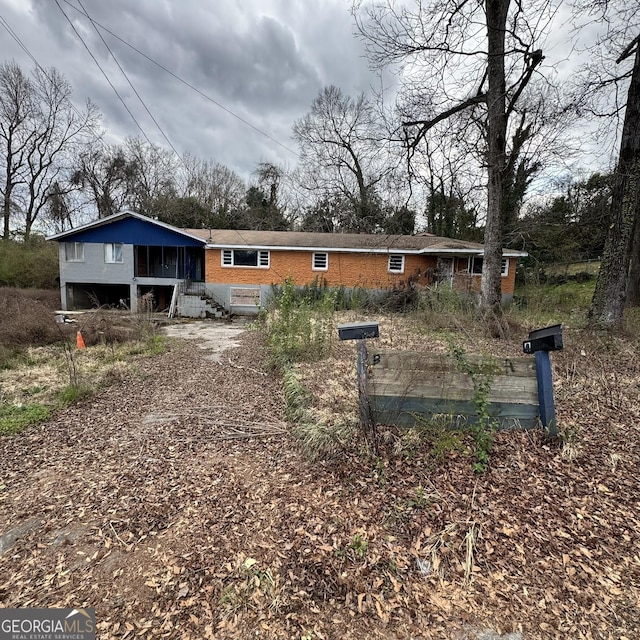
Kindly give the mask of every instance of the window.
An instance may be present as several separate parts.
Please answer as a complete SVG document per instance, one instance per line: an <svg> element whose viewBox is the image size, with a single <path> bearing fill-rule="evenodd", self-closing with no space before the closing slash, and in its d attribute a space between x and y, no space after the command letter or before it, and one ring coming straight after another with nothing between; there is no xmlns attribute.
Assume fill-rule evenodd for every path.
<svg viewBox="0 0 640 640"><path fill-rule="evenodd" d="M105 259L105 263L123 263L123 247L122 243L107 243L104 245Z"/></svg>
<svg viewBox="0 0 640 640"><path fill-rule="evenodd" d="M482 274L483 264L483 257L474 257L470 259L471 264L470 267L470 273L475 274ZM508 275L509 259L503 257L501 265L501 275L504 277Z"/></svg>
<svg viewBox="0 0 640 640"><path fill-rule="evenodd" d="M84 244L80 242L65 242L65 257L66 261L71 262L84 262Z"/></svg>
<svg viewBox="0 0 640 640"><path fill-rule="evenodd" d="M312 270L320 270L324 271L328 270L328 253L313 253L312 262Z"/></svg>
<svg viewBox="0 0 640 640"><path fill-rule="evenodd" d="M246 250L234 249L224 249L221 253L222 266L249 267L269 268L270 264L270 255L269 251Z"/></svg>
<svg viewBox="0 0 640 640"><path fill-rule="evenodd" d="M388 271L392 273L398 273L402 274L404 271L404 255L396 254L390 254L388 262Z"/></svg>

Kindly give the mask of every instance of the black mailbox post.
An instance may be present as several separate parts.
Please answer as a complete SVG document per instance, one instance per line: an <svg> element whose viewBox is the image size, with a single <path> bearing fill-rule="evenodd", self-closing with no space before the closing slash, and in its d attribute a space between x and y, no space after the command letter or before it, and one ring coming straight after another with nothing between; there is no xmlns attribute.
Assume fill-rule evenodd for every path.
<svg viewBox="0 0 640 640"><path fill-rule="evenodd" d="M523 351L528 354L535 353L535 362L538 387L538 394L540 409L540 416L543 426L551 437L557 436L557 428L553 390L551 365L549 352L563 349L562 325L558 324L530 332L527 340L523 342Z"/></svg>
<svg viewBox="0 0 640 640"><path fill-rule="evenodd" d="M367 399L367 363L366 338L379 338L379 327L378 322L362 322L360 323L347 323L338 325L338 333L340 340L357 340L357 369L359 400L359 407L360 425L366 434L370 432L371 442L377 453L377 441L374 424L371 411Z"/></svg>
<svg viewBox="0 0 640 640"><path fill-rule="evenodd" d="M360 323L347 323L338 325L338 332L340 340L360 340L368 338L375 338L379 337L379 326L377 322L362 322Z"/></svg>
<svg viewBox="0 0 640 640"><path fill-rule="evenodd" d="M561 350L563 346L562 325L559 324L530 332L528 340L523 342L523 352L529 354L541 351L552 351Z"/></svg>

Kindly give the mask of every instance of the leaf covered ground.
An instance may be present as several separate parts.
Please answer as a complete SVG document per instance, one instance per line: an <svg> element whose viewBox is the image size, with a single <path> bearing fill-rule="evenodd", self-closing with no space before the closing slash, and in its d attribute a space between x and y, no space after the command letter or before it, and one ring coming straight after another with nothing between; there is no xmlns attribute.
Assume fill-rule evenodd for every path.
<svg viewBox="0 0 640 640"><path fill-rule="evenodd" d="M463 447L438 452L391 429L383 430L379 456L367 454L359 442L332 458L312 461L299 450L283 418L284 404L280 379L269 367L259 332L243 334L240 346L213 363L194 342L174 341L164 355L136 360L131 370L87 401L62 409L49 421L0 440L0 602L7 607L95 606L99 638L381 638L476 638L487 628L502 634L519 632L523 638L635 638L640 627L640 357L633 340L567 330L564 351L553 355L558 416L566 444L546 443L535 433L498 433L487 473L475 474ZM333 357L302 368L321 414L349 410L355 387L352 345L335 345ZM393 348L442 349L437 339L402 332L394 320L382 334ZM520 341L481 341L463 333L465 348L517 356Z"/></svg>

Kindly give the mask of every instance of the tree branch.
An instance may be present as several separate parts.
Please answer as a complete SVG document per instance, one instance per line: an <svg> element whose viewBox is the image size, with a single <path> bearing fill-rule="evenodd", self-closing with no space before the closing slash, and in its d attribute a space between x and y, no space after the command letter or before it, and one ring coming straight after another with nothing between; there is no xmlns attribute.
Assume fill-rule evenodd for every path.
<svg viewBox="0 0 640 640"><path fill-rule="evenodd" d="M544 59L542 50L534 50L527 58L527 67L522 77L517 84L517 88L510 100L506 110L506 116L509 117L524 89L529 82L537 66L539 66Z"/></svg>
<svg viewBox="0 0 640 640"><path fill-rule="evenodd" d="M620 57L616 60L616 64L620 63L635 53L634 48L635 47L639 46L640 42L640 34L638 34L630 43L624 50Z"/></svg>
<svg viewBox="0 0 640 640"><path fill-rule="evenodd" d="M428 120L418 120L403 122L401 126L406 127L421 125L421 127L411 146L415 147L426 133L427 131L440 122L474 105L482 103L486 101L486 93L478 93L478 94L462 102L439 114L435 118Z"/></svg>

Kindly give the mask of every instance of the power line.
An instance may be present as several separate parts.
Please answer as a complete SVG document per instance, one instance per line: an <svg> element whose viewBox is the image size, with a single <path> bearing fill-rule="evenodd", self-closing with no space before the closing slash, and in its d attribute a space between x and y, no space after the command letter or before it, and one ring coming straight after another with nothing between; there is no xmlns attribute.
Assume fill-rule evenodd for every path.
<svg viewBox="0 0 640 640"><path fill-rule="evenodd" d="M283 148L299 157L298 153L290 149L270 136L214 100L189 83L178 76L118 36L107 28L92 19L86 11L80 0L78 0L83 12L66 0L62 0L68 5L89 19L118 66L143 105L171 147L186 167L184 160L176 150L144 103L132 84L111 50L96 27L97 25L116 38L190 88L262 135L266 137ZM135 118L99 63L57 0L54 1L78 37L129 114L151 147L155 148L138 122ZM0 23L8 32L39 69L48 76L46 72L29 50L1 16ZM257 251L246 239L240 230L235 229L234 231L249 249ZM270 264L270 269L280 278L285 278ZM71 103L72 108L79 114L75 106ZM103 145L106 145L102 139L98 138ZM298 189L293 189L299 193Z"/></svg>
<svg viewBox="0 0 640 640"><path fill-rule="evenodd" d="M212 103L244 124L295 156L300 157L299 153L280 142L267 133L246 120L208 95L203 92L192 84L146 54L128 42L100 23L92 20L89 16L77 7L67 0L61 0L73 9L89 18L93 23L146 59L150 62L164 71L180 82L194 91L204 98ZM57 4L59 0L55 0Z"/></svg>
<svg viewBox="0 0 640 640"><path fill-rule="evenodd" d="M67 5L90 20L97 32L97 26L121 42L153 64L177 80L240 121L282 148L300 158L300 154L277 140L267 133L255 126L202 91L195 86L152 58L99 22L93 19L87 12L82 4L81 0L77 0L82 8L81 10L68 0L63 0ZM302 193L294 185L293 190L306 199L307 195ZM111 54L115 57L104 40L101 35L101 38L109 50Z"/></svg>
<svg viewBox="0 0 640 640"><path fill-rule="evenodd" d="M68 0L63 0L67 5L90 20L97 32L97 26L127 46L153 64L164 71L177 80L240 121L282 148L300 158L300 154L277 140L265 132L244 119L214 99L209 96L193 85L152 58L99 22L93 19L88 13L82 4L81 0L77 0L82 8L81 10ZM292 185L294 191L305 199L307 194L303 194L299 189ZM115 59L114 55L102 37L100 36L105 45ZM135 92L133 85L132 88Z"/></svg>
<svg viewBox="0 0 640 640"><path fill-rule="evenodd" d="M57 0L55 0L56 4L76 35L80 40L91 57L124 107L148 143L153 146L150 140L142 127L126 104L118 91L111 81L106 73L80 34L77 30L68 16Z"/></svg>
<svg viewBox="0 0 640 640"><path fill-rule="evenodd" d="M81 0L77 0L80 6L91 23L103 43L114 60L124 77L146 111L162 135L173 151L180 160L184 167L188 170L188 168L184 160L181 155L177 150L147 106L145 102L138 92L106 41L105 40L91 17L86 10Z"/></svg>

